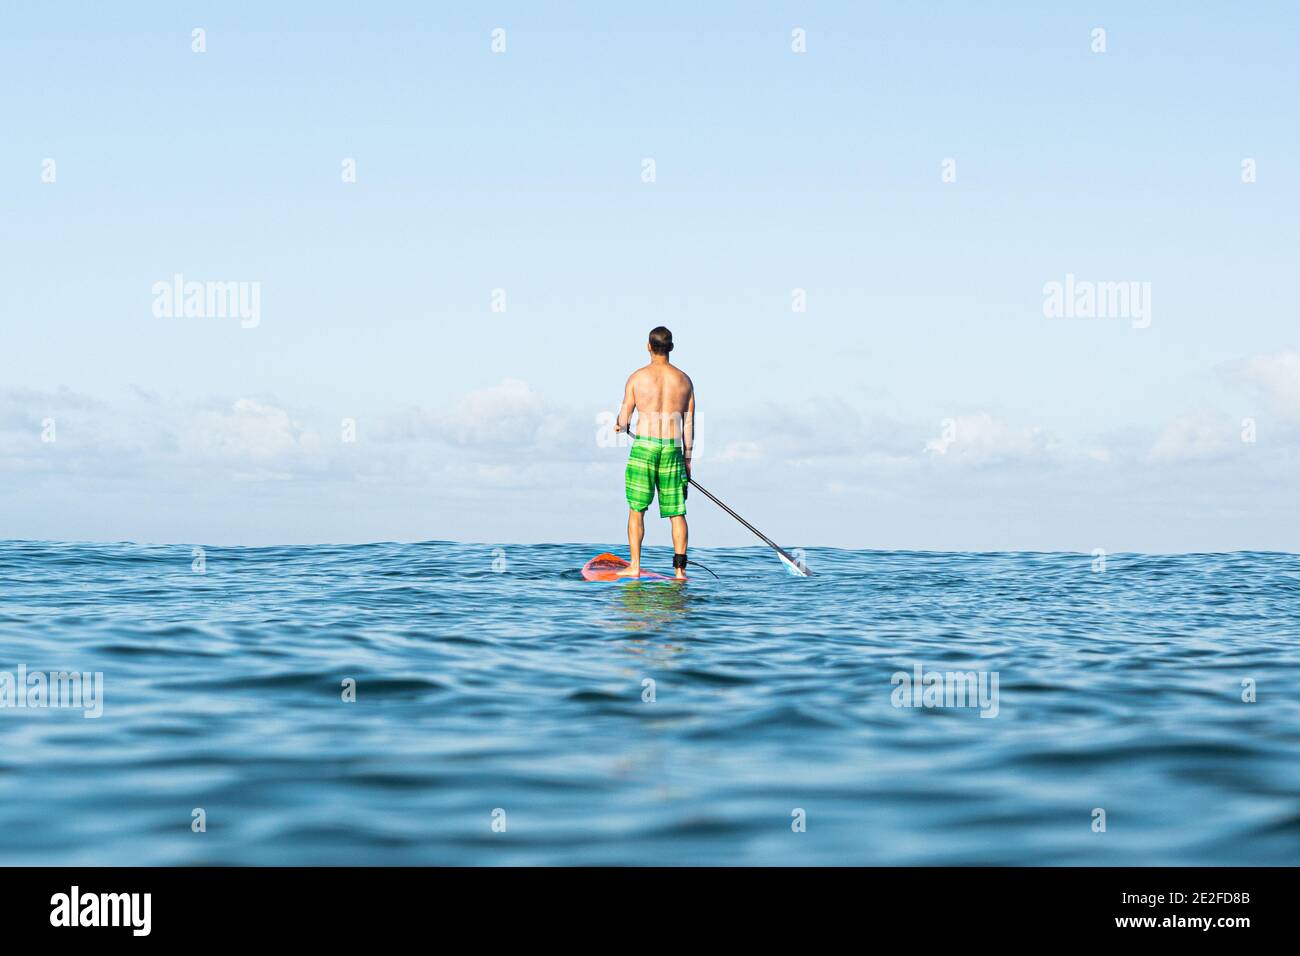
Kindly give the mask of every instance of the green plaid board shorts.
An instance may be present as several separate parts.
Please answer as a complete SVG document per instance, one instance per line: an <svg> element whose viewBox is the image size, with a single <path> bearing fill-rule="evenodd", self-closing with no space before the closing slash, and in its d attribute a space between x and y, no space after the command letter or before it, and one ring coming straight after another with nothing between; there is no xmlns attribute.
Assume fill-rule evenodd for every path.
<svg viewBox="0 0 1300 956"><path fill-rule="evenodd" d="M637 435L631 448L625 474L626 497L630 508L636 511L647 511L658 489L660 516L664 518L686 515L686 489L687 478L683 454L678 440L654 438Z"/></svg>

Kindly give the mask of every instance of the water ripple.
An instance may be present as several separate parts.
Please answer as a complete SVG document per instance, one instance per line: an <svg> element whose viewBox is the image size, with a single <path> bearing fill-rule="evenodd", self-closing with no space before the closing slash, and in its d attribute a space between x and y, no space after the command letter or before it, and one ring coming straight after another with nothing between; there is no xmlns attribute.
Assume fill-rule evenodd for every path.
<svg viewBox="0 0 1300 956"><path fill-rule="evenodd" d="M709 549L696 555L723 579L590 585L576 571L597 546L417 544L205 549L205 573L195 573L191 546L0 542L0 671L103 673L102 717L67 708L0 708L0 860L36 864L622 863L843 864L1283 864L1300 857L1300 558L1291 554L1109 555L1105 572L1093 573L1091 555L809 550L815 578L790 580L764 549ZM971 706L930 707L899 685L920 673L974 677ZM996 694L980 702L979 678L997 678ZM668 551L649 549L649 566L667 568ZM190 830L199 807L208 831Z"/></svg>

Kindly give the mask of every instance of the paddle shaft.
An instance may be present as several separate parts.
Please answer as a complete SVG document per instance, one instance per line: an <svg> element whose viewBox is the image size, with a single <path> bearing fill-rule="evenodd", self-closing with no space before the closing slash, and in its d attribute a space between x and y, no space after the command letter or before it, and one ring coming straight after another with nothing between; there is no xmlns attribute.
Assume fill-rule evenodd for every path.
<svg viewBox="0 0 1300 956"><path fill-rule="evenodd" d="M714 495L690 477L689 483L749 530L770 547L780 554L789 562L797 567L802 567L797 561L774 542Z"/></svg>
<svg viewBox="0 0 1300 956"><path fill-rule="evenodd" d="M805 574L809 574L805 567L797 561L783 549L727 505L692 478L688 478L688 483L706 496L714 503L744 526L766 544L774 550L794 567L798 568ZM631 431L631 422L622 428L634 441L636 437Z"/></svg>

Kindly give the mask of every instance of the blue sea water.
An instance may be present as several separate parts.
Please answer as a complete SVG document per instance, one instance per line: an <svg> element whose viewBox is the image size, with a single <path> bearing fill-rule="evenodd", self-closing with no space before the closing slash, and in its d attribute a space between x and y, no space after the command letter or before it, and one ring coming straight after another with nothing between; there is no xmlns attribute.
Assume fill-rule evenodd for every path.
<svg viewBox="0 0 1300 956"><path fill-rule="evenodd" d="M812 579L790 579L766 548L696 551L722 580L696 570L688 583L585 583L577 569L600 549L589 545L487 546L444 543L206 549L200 574L191 547L0 542L0 672L103 672L102 717L69 708L0 708L0 864L1296 864L1300 858L1300 557L1288 554L1112 555L1097 573L1090 555L809 550ZM895 675L967 672L998 681L994 707L901 707ZM668 551L650 549L647 566L668 569ZM343 700L347 680L356 680L355 702ZM198 808L207 831L193 832Z"/></svg>

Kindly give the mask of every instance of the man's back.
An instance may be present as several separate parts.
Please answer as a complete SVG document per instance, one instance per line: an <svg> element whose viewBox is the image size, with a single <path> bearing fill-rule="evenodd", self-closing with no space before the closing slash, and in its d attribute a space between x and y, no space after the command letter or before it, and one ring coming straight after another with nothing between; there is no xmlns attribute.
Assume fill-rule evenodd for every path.
<svg viewBox="0 0 1300 956"><path fill-rule="evenodd" d="M633 403L638 411L637 434L658 438L682 438L683 424L690 410L693 386L689 377L679 369L666 362L652 362L633 373L627 385L632 394Z"/></svg>
<svg viewBox="0 0 1300 956"><path fill-rule="evenodd" d="M687 562L688 530L685 516L687 487L690 481L694 436L695 400L691 378L669 363L668 356L673 349L672 332L662 325L650 331L646 347L652 357L649 364L633 372L626 382L623 401L615 422L615 431L630 431L633 411L637 414L637 437L630 447L624 483L629 510L628 529L630 556L629 566L617 575L624 578L640 576L640 556L644 530L643 515L657 494L661 517L670 519L674 551L674 577L684 579Z"/></svg>

